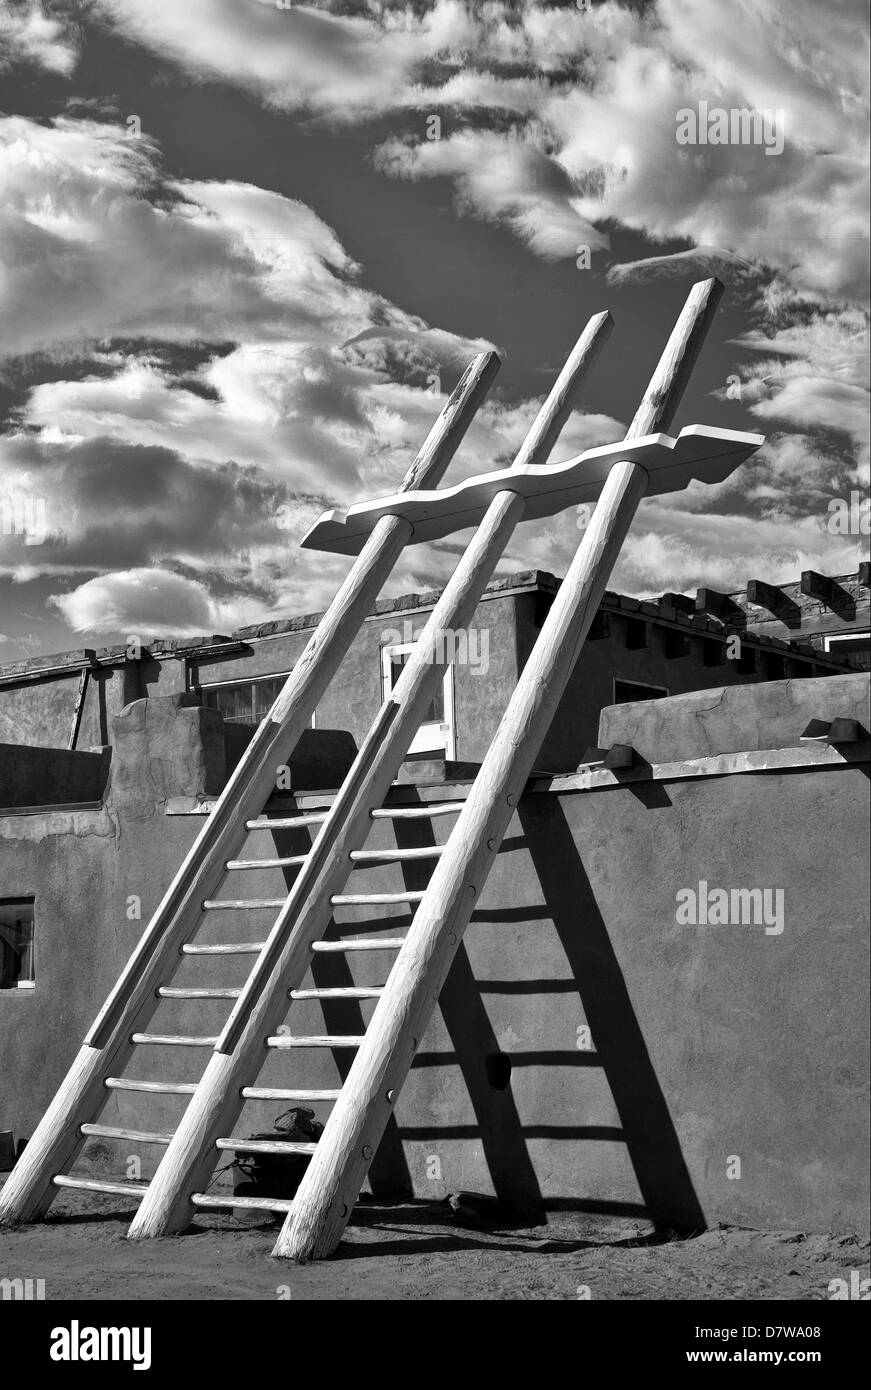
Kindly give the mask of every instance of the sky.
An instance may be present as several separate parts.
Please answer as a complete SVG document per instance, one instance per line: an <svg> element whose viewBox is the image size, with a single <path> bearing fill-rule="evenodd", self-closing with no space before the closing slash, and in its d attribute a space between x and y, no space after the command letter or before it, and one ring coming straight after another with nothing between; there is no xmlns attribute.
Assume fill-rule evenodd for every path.
<svg viewBox="0 0 871 1390"><path fill-rule="evenodd" d="M717 273L727 291L673 428L697 422L765 433L766 445L725 483L643 502L608 587L636 595L792 579L805 567L843 575L868 553L858 521L868 497L868 0L602 0L397 3L392 0L0 0L0 662L129 639L210 634L325 607L350 562L298 548L320 511L393 491L471 356L488 347L501 353L503 368L444 481L507 465L589 315L610 308L617 327L554 451L554 461L622 437L692 282ZM518 529L499 569L564 572L581 536L572 511ZM407 547L384 593L411 592L444 584L466 539ZM751 139L701 143L711 111L768 113ZM832 523L834 500L853 505L853 529ZM677 138L686 110L694 112L696 143Z"/></svg>

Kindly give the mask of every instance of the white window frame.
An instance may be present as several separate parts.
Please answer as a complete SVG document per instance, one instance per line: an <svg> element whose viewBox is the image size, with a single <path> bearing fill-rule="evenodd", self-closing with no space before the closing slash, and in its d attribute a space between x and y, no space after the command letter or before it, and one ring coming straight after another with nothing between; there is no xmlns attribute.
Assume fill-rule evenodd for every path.
<svg viewBox="0 0 871 1390"><path fill-rule="evenodd" d="M446 668L443 679L443 700L445 721L427 721L420 726L408 750L409 756L430 753L442 754L447 761L455 761L457 756L454 666L452 661ZM417 644L411 642L381 646L381 677L382 699L387 699L392 692L391 675L391 663L394 656L408 655Z"/></svg>
<svg viewBox="0 0 871 1390"><path fill-rule="evenodd" d="M831 650L831 641L842 642L857 642L861 640L866 641L871 635L871 631L867 630L852 630L841 633L831 633L825 634L823 639L825 652L830 654Z"/></svg>
<svg viewBox="0 0 871 1390"><path fill-rule="evenodd" d="M30 943L30 967L31 973L29 977L25 979L18 978L13 985L5 987L0 991L0 995L11 993L13 989L22 990L34 990L36 986L36 924L35 901L33 897L3 899L4 905L18 904L30 907L32 933Z"/></svg>

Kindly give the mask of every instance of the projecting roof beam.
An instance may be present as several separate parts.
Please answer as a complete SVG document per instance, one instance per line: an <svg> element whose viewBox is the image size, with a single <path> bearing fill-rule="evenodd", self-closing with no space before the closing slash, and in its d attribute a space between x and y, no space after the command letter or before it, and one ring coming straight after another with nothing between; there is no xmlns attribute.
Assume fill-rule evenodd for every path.
<svg viewBox="0 0 871 1390"><path fill-rule="evenodd" d="M706 613L718 618L733 620L745 618L744 611L730 595L711 588L703 587L696 590L695 609L697 613Z"/></svg>
<svg viewBox="0 0 871 1390"><path fill-rule="evenodd" d="M825 576L813 570L806 570L801 573L800 588L802 594L818 600L831 609L851 609L855 611L855 601L849 592L833 578Z"/></svg>
<svg viewBox="0 0 871 1390"><path fill-rule="evenodd" d="M801 626L801 610L798 604L787 596L781 589L762 580L750 579L747 585L747 599L749 603L765 609L788 627L796 628Z"/></svg>

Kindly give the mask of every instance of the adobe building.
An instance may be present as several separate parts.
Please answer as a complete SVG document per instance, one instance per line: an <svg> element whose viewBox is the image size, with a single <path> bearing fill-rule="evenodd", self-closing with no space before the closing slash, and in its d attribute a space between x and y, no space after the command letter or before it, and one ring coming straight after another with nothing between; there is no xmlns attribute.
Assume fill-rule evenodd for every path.
<svg viewBox="0 0 871 1390"><path fill-rule="evenodd" d="M869 667L869 581L867 564L857 574L828 581L807 571L798 582L776 588L752 580L745 591L727 595L701 588L694 598L676 593L648 601L607 593L578 666L541 753L542 768L557 771L573 770L596 741L600 711L609 704L666 697L706 688L826 675ZM144 643L140 636L123 647L75 651L0 666L0 745L101 750L112 744L112 719L135 699L188 692L219 711L230 726L229 763L238 755L239 741L265 714L323 615L311 614L244 628L233 634ZM454 655L439 698L411 753L477 763L482 758L558 588L558 579L534 570L489 584L468 633L446 634ZM412 642L440 596L431 592L380 601L356 638L314 718L315 727L347 730L359 744L389 690ZM801 592L816 580L834 586L833 606Z"/></svg>
<svg viewBox="0 0 871 1390"><path fill-rule="evenodd" d="M867 1224L866 1048L868 736L868 571L824 582L812 575L777 590L752 582L739 594L666 595L652 602L607 594L458 954L369 1178L373 1194L438 1198L461 1189L493 1194L528 1212L562 1207L645 1216L666 1228L692 1230L714 1223L854 1232ZM65 654L0 668L0 1126L19 1146L32 1132L257 723L318 623L309 615L200 639ZM446 675L442 692L391 794L391 804L414 805L464 798L558 586L554 577L531 571L490 585ZM290 764L290 784L271 797L268 814L326 807L437 594L381 601L360 632ZM314 1088L340 1085L349 1054L323 1047L315 1054L271 1055L261 1085L296 1083ZM375 999L324 998L294 1004L294 1033L361 1034ZM184 1106L181 1095L135 1093L113 1090L109 1123L146 1132L174 1127ZM216 1035L227 1013L226 1000L163 998L153 1025L158 1034ZM374 984L384 970L377 951L315 956L308 982L319 988ZM135 1076L196 1081L204 1060L197 1048L139 1047ZM78 1170L153 1173L160 1150L92 1140ZM362 866L353 876L362 893L421 888L426 868L413 861ZM423 847L447 838L445 818L381 822L373 846ZM179 980L238 988L245 966L229 956L185 960ZM303 854L312 841L307 829L253 832L263 856ZM231 909L210 914L210 941L230 943L251 935L250 919ZM255 899L285 896L293 871L264 868L246 879ZM248 1136L271 1129L281 1104L250 1100L237 1132ZM398 902L365 919L366 935L406 928L411 909ZM363 930L359 907L336 908L336 931Z"/></svg>

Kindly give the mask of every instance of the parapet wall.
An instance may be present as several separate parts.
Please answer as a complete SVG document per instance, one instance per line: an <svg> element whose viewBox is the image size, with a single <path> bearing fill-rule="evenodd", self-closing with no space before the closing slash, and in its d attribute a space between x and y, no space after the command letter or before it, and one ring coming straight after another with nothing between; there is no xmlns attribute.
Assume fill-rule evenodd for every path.
<svg viewBox="0 0 871 1390"><path fill-rule="evenodd" d="M109 773L110 752L108 748L98 752L73 751L0 743L0 809L17 809L101 802Z"/></svg>
<svg viewBox="0 0 871 1390"><path fill-rule="evenodd" d="M647 763L666 763L721 754L797 746L811 721L845 718L859 722L868 738L869 714L869 677L866 672L827 678L774 681L748 686L736 686L697 691L665 699L610 706L600 714L599 745L605 749L614 744L630 745Z"/></svg>

